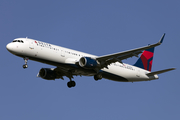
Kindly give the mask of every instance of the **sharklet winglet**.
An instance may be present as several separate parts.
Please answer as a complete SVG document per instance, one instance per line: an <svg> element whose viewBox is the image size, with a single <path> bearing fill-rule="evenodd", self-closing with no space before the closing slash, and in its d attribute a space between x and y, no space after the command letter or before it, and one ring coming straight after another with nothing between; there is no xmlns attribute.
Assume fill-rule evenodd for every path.
<svg viewBox="0 0 180 120"><path fill-rule="evenodd" d="M160 45L163 41L165 36L165 33L164 33L159 42Z"/></svg>

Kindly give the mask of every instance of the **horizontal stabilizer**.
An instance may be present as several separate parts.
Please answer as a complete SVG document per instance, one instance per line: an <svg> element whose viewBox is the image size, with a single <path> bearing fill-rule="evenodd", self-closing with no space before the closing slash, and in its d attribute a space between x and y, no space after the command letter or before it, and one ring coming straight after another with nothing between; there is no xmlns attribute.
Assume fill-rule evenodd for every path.
<svg viewBox="0 0 180 120"><path fill-rule="evenodd" d="M173 70L175 70L175 68L172 68L168 69L157 71L149 73L148 73L145 75L152 76L158 74L159 74Z"/></svg>

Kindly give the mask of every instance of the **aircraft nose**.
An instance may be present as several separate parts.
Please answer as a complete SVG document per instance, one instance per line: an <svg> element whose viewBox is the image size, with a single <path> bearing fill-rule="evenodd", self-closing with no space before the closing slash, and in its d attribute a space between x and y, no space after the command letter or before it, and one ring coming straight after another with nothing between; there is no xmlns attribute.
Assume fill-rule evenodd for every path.
<svg viewBox="0 0 180 120"><path fill-rule="evenodd" d="M10 43L6 45L6 49L9 51L12 51L13 49L13 47L11 43Z"/></svg>

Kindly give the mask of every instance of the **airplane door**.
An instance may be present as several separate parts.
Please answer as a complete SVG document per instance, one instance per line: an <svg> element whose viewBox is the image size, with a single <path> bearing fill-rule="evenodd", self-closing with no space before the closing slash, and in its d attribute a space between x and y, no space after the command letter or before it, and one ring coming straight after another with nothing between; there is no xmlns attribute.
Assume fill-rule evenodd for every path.
<svg viewBox="0 0 180 120"><path fill-rule="evenodd" d="M61 51L61 56L64 57L65 57L65 53L62 49Z"/></svg>
<svg viewBox="0 0 180 120"><path fill-rule="evenodd" d="M35 41L29 41L29 47L30 49L34 49L34 46L33 42Z"/></svg>
<svg viewBox="0 0 180 120"><path fill-rule="evenodd" d="M140 77L140 70L138 68L137 73L137 75L135 76Z"/></svg>

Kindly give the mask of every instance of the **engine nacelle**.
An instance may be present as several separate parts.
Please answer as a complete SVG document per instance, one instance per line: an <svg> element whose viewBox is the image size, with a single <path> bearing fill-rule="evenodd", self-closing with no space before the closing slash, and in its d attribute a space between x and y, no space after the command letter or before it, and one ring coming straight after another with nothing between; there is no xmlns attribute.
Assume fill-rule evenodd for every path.
<svg viewBox="0 0 180 120"><path fill-rule="evenodd" d="M56 74L54 70L50 68L41 68L38 75L40 77L47 80L55 80L56 78Z"/></svg>
<svg viewBox="0 0 180 120"><path fill-rule="evenodd" d="M89 57L81 57L79 61L79 65L84 68L88 69L92 69L97 67L98 65L97 61L96 60Z"/></svg>

